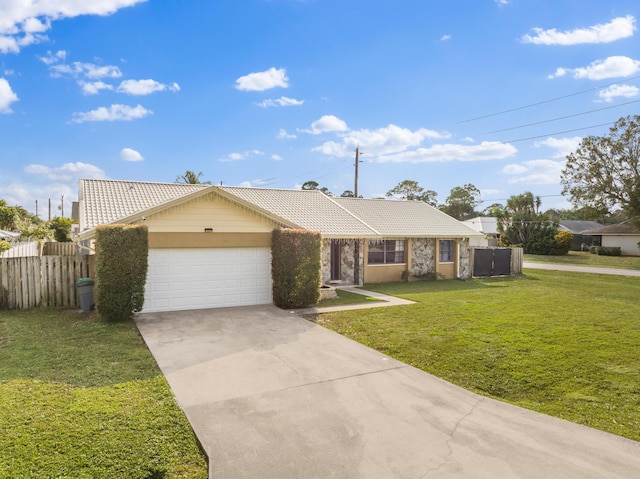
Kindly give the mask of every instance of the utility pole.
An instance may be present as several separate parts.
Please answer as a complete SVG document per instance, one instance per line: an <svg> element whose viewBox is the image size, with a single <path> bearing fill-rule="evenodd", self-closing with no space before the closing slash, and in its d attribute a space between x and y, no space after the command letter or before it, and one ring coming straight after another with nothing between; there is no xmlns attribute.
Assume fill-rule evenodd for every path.
<svg viewBox="0 0 640 479"><path fill-rule="evenodd" d="M355 285L360 285L360 240L356 238L354 248L354 281ZM360 153L358 144L355 150L355 167L354 190L354 197L358 199L358 167L361 160L359 160Z"/></svg>
<svg viewBox="0 0 640 479"><path fill-rule="evenodd" d="M359 158L360 154L359 149L359 143L355 150L355 169L354 190L354 197L358 198L358 167L360 162L362 162Z"/></svg>

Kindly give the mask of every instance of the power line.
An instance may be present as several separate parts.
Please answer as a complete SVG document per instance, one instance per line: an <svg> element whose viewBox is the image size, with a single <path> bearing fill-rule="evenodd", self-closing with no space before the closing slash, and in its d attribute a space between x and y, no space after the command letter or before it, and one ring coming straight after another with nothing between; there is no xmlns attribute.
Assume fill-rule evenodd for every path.
<svg viewBox="0 0 640 479"><path fill-rule="evenodd" d="M480 116L456 122L455 124L462 124L505 114L545 104L580 95L605 88L619 83L620 82L616 81L585 90L541 101L534 103L513 108ZM634 80L640 78L640 74L626 79L624 80L627 81Z"/></svg>
<svg viewBox="0 0 640 479"><path fill-rule="evenodd" d="M634 100L628 102L601 108L573 114L541 121L517 126L498 130L490 131L482 134L491 134L514 130L528 127L552 122L566 119L584 115L602 111L617 108L631 104L640 102L640 100Z"/></svg>

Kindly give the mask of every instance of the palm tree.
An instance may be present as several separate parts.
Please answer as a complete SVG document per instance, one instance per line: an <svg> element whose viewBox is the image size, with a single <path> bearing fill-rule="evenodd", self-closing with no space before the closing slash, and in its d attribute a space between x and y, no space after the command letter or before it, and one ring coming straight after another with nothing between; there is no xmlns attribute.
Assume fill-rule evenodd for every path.
<svg viewBox="0 0 640 479"><path fill-rule="evenodd" d="M212 184L212 181L200 181L200 177L204 174L202 172L196 173L191 170L186 170L184 174L177 176L175 181L176 183L193 184Z"/></svg>

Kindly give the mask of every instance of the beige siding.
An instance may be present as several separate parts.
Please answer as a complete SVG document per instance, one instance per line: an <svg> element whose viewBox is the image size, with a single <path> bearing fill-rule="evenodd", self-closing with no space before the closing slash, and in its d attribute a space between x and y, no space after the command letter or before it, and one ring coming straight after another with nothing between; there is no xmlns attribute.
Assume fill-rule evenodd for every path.
<svg viewBox="0 0 640 479"><path fill-rule="evenodd" d="M364 280L365 284L381 283L386 282L400 282L402 273L408 266L403 263L401 264L373 265L365 265L365 276Z"/></svg>
<svg viewBox="0 0 640 479"><path fill-rule="evenodd" d="M144 222L148 227L150 232L186 232L191 233L204 232L205 228L212 228L213 232L222 233L260 233L271 232L276 225L267 219L240 206L234 204L214 194L210 194L150 216Z"/></svg>

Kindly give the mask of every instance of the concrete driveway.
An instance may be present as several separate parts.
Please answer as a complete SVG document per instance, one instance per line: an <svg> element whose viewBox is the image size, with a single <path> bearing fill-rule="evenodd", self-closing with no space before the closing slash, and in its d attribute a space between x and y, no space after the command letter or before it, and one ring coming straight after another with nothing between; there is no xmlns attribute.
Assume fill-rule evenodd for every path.
<svg viewBox="0 0 640 479"><path fill-rule="evenodd" d="M377 478L615 478L640 478L640 443L502 403L469 392L363 346L274 306L262 306L209 310L142 314L135 320L209 457L211 478Z"/></svg>

